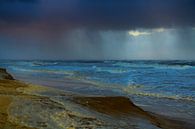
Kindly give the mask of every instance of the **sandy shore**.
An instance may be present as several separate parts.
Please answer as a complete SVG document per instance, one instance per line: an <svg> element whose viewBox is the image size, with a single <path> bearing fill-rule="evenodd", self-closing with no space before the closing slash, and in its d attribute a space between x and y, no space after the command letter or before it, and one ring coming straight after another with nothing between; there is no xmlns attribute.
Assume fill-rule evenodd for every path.
<svg viewBox="0 0 195 129"><path fill-rule="evenodd" d="M166 118L157 114L153 114L145 111L131 102L131 100L127 98L118 96L119 97L90 96L80 95L66 92L55 89L27 84L13 79L11 75L7 73L5 69L0 69L0 128L3 129L45 129L58 129L91 128L126 128L130 129L145 128L150 128L181 129L187 129L193 128L193 125L171 118Z"/></svg>
<svg viewBox="0 0 195 129"><path fill-rule="evenodd" d="M24 87L26 85L16 81L15 81L11 75L7 73L5 69L0 69L0 128L3 129L32 129L32 128L25 126L9 121L9 115L8 110L10 105L13 101L13 97L15 96L22 95L22 93L17 92L16 89L20 87Z"/></svg>

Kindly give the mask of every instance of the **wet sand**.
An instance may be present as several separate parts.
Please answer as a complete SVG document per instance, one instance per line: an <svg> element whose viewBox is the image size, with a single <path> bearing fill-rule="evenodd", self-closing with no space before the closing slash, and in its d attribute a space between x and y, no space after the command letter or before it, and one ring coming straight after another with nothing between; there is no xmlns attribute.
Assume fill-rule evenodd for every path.
<svg viewBox="0 0 195 129"><path fill-rule="evenodd" d="M22 125L12 122L9 121L9 116L8 111L9 107L13 100L12 98L16 95L19 95L19 93L17 93L15 87L16 89L16 85L14 84L18 84L16 82L10 83L11 82L7 80L0 80L0 129L32 129L34 128L23 126L25 125ZM19 84L20 86L20 83ZM10 88L7 88L8 87Z"/></svg>
<svg viewBox="0 0 195 129"><path fill-rule="evenodd" d="M21 129L50 128L55 128L59 129L64 128L112 128L111 123L109 124L100 117L96 116L92 112L97 112L100 116L103 115L109 116L109 119L113 119L115 120L123 118L138 118L138 123L140 120L147 121L156 128L171 129L193 129L193 125L187 123L173 118L169 118L148 112L135 105L131 100L125 97L115 96L106 97L102 96L89 96L74 94L69 95L64 92L60 91L56 91L53 89L30 85L24 83L13 79L14 78L3 69L0 69L0 129ZM44 90L50 94L59 94L63 97L67 97L69 101L65 101L68 106L73 105L70 109L60 101L56 101L51 97L47 95L38 95L38 92ZM78 109L82 111L87 110L87 112L90 112L89 115L82 114L74 110L74 108ZM125 128L137 128L133 126L129 126ZM116 124L116 128L123 127L121 126Z"/></svg>
<svg viewBox="0 0 195 129"><path fill-rule="evenodd" d="M155 114L150 113L145 111L131 102L132 101L127 98L123 97L118 96L120 97L74 97L74 100L75 102L87 107L90 109L92 109L104 114L110 115L114 117L137 117L149 120L151 123L158 127L168 129L174 128L175 129L182 129L193 128L191 124L191 126L186 123L181 121L168 118Z"/></svg>

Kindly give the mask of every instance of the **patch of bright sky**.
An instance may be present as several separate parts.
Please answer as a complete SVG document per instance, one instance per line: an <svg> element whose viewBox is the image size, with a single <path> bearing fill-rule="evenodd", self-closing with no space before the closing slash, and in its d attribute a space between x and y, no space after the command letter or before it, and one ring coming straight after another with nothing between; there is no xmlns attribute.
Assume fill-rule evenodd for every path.
<svg viewBox="0 0 195 129"><path fill-rule="evenodd" d="M150 29L142 30L132 30L128 31L128 33L129 35L134 37L143 36L150 35L157 32L158 33L164 32L167 30L164 28L155 28L157 29L152 29L148 30Z"/></svg>
<svg viewBox="0 0 195 129"><path fill-rule="evenodd" d="M134 36L135 37L145 35L150 35L152 33L145 31L141 31L135 30L137 31L130 31L128 32L130 36Z"/></svg>

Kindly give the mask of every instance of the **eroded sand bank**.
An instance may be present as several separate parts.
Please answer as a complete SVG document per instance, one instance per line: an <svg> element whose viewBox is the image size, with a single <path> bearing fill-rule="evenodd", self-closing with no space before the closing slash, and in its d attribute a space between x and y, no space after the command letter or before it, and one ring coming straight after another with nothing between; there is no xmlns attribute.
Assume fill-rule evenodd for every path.
<svg viewBox="0 0 195 129"><path fill-rule="evenodd" d="M55 89L29 84L24 83L13 79L10 74L7 73L5 69L0 69L0 128L3 129L45 129L49 129L88 128L123 128L132 129L142 128L153 129L160 128L171 129L171 128L178 129L189 129L193 127L193 125L171 118L166 118L157 114L153 114L145 111L131 102L128 98L122 97L118 97L90 96L80 95L72 93L62 91Z"/></svg>

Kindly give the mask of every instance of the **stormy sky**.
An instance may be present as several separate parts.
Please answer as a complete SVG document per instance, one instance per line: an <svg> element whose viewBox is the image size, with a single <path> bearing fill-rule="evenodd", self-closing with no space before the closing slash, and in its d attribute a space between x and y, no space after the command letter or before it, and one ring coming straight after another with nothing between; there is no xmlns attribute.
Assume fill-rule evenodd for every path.
<svg viewBox="0 0 195 129"><path fill-rule="evenodd" d="M91 59L95 60L108 59L171 59L194 60L195 56L195 0L0 0L0 59L63 59L67 60L82 59Z"/></svg>

